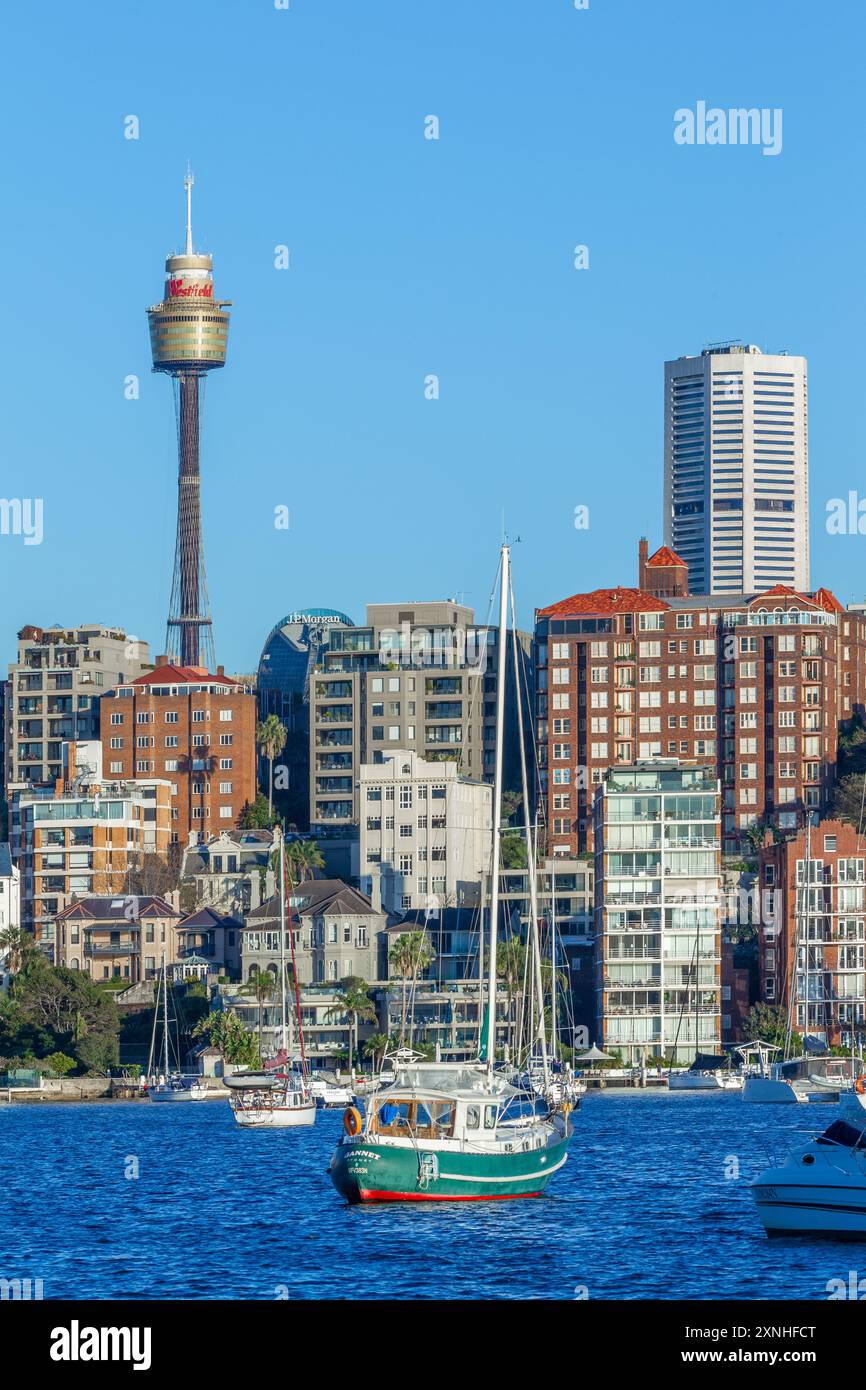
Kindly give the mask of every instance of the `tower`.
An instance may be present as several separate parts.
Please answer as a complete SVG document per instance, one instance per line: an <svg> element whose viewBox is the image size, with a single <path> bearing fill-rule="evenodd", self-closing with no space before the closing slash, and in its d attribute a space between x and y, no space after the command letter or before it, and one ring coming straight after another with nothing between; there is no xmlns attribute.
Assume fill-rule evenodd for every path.
<svg viewBox="0 0 866 1390"><path fill-rule="evenodd" d="M166 639L167 650L179 657L180 665L214 667L215 659L203 554L200 499L200 426L202 393L199 388L208 372L225 364L229 319L226 309L232 302L214 300L212 256L193 252L191 221L192 174L188 171L184 181L187 198L186 243L184 253L167 256L164 301L147 309L154 371L168 374L173 380L178 447L178 520L173 579Z"/></svg>
<svg viewBox="0 0 866 1390"><path fill-rule="evenodd" d="M690 593L758 593L780 583L801 591L809 590L807 361L803 356L763 353L754 345L727 343L710 346L698 356L684 357L665 363L665 494L664 541L688 564Z"/></svg>

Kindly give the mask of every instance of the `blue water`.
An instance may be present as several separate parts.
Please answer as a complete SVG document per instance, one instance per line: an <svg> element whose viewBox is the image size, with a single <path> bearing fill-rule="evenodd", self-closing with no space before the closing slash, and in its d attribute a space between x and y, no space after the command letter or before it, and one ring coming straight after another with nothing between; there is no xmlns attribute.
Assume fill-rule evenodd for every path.
<svg viewBox="0 0 866 1390"><path fill-rule="evenodd" d="M772 1154L787 1153L803 1131L824 1128L837 1113L834 1106L763 1107L743 1105L738 1095L590 1095L577 1114L568 1163L541 1199L500 1203L348 1208L333 1188L325 1171L343 1119L339 1111L320 1113L313 1131L243 1132L234 1123L227 1102L171 1107L126 1103L0 1106L0 1277L42 1278L45 1298L505 1298L604 1299L827 1298L827 1281L866 1267L866 1247L802 1238L769 1241L756 1217L746 1185Z"/></svg>

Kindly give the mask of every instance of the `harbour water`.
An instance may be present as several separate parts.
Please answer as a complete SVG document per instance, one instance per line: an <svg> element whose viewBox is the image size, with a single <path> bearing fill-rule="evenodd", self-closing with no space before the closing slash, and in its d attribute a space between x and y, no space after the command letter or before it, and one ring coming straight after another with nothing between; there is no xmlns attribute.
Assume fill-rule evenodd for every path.
<svg viewBox="0 0 866 1390"><path fill-rule="evenodd" d="M511 1298L572 1299L827 1299L828 1282L866 1265L866 1249L841 1242L765 1238L746 1186L771 1156L787 1153L802 1132L818 1132L838 1114L836 1106L745 1106L738 1095L590 1094L577 1114L568 1163L541 1200L348 1208L334 1190L325 1170L342 1124L342 1112L320 1112L313 1130L262 1132L239 1130L225 1102L174 1107L122 1102L0 1106L0 1277L42 1279L45 1299Z"/></svg>

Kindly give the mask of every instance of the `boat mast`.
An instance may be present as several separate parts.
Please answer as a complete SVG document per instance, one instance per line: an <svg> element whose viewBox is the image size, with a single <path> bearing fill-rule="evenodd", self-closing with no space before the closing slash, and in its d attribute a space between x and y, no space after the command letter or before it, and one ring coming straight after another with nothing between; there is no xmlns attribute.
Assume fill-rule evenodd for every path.
<svg viewBox="0 0 866 1390"><path fill-rule="evenodd" d="M552 1009L551 1054L554 1061L558 1059L558 1031L557 982L556 978L557 960L556 901L555 856L551 856L550 862L551 866L551 907L550 920L551 942L551 989ZM538 841L537 820L536 814L536 846Z"/></svg>
<svg viewBox="0 0 866 1390"><path fill-rule="evenodd" d="M545 1092L549 1090L549 1067L545 1033L544 1010L539 929L535 847L533 830L529 820L529 799L522 701L522 687L520 679L514 596L509 573L508 584L511 605L512 641L520 755L521 777L524 813L527 841L527 869L529 881L530 919L530 936L532 948L533 982L538 1008L538 1039L541 1049L543 1077ZM530 1067L534 1048L534 1036L530 1048Z"/></svg>
<svg viewBox="0 0 866 1390"><path fill-rule="evenodd" d="M500 847L504 716L507 633L507 605L509 585L509 567L510 553L508 545L504 543L501 548L499 626L497 657L497 669L495 762L492 817L492 848L487 1008L488 1012L487 1061L488 1076L492 1076L494 1061L496 1030L497 964L497 938L499 903Z"/></svg>
<svg viewBox="0 0 866 1390"><path fill-rule="evenodd" d="M162 955L163 992L164 1014L164 1070L166 1081L168 1080L169 1072L169 1023L168 1004L167 981L167 964L165 950Z"/></svg>
<svg viewBox="0 0 866 1390"><path fill-rule="evenodd" d="M276 827L279 838L279 878L280 928L281 1032L281 1045L288 1065L286 989L285 932L285 862L284 839L281 827Z"/></svg>

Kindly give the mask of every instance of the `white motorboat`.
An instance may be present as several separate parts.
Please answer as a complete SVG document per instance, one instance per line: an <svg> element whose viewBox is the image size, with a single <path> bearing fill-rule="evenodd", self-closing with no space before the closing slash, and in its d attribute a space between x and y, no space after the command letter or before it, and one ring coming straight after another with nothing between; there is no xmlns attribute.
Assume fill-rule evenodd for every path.
<svg viewBox="0 0 866 1390"><path fill-rule="evenodd" d="M850 1062L846 1058L805 1056L777 1062L770 1061L772 1053L779 1050L767 1044L757 1042L738 1049L744 1059L746 1076L742 1099L748 1103L778 1104L833 1103L844 1093L851 1090Z"/></svg>
<svg viewBox="0 0 866 1390"><path fill-rule="evenodd" d="M309 1089L318 1107L325 1109L343 1109L347 1106L355 1104L357 1099L354 1093L350 1088L339 1083L314 1074L309 1083Z"/></svg>
<svg viewBox="0 0 866 1390"><path fill-rule="evenodd" d="M771 1165L751 1183L750 1188L758 1213L768 1235L804 1235L866 1239L866 1115L859 1110L849 1119L837 1119L820 1135L795 1149L783 1162Z"/></svg>
<svg viewBox="0 0 866 1390"><path fill-rule="evenodd" d="M716 1092L739 1091L743 1084L742 1079L738 1074L718 1069L695 1070L689 1069L680 1073L670 1072L668 1079L668 1088L672 1091L693 1091Z"/></svg>

